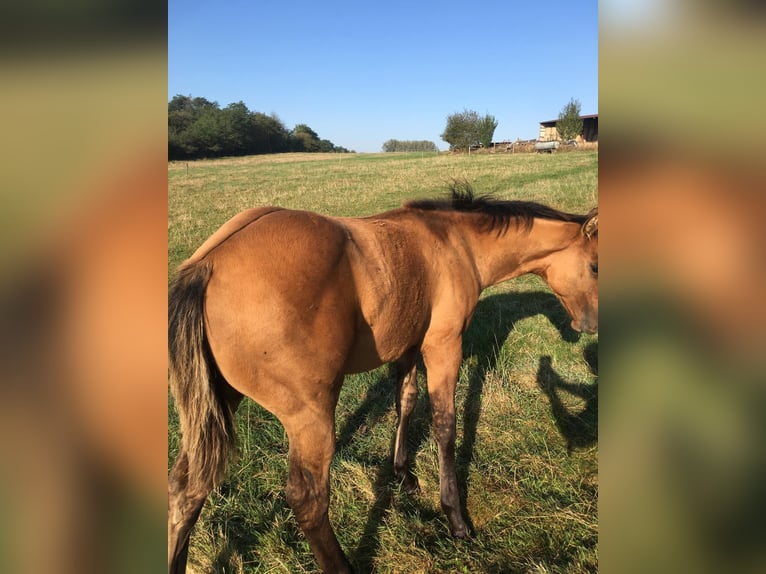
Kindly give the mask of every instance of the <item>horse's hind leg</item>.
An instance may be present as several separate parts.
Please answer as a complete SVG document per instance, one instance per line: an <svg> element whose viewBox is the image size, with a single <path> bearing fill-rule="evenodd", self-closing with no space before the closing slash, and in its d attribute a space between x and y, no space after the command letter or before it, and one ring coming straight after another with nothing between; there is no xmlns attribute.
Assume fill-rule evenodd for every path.
<svg viewBox="0 0 766 574"><path fill-rule="evenodd" d="M186 439L182 437L181 445L174 465L168 477L168 568L169 574L184 574L186 570L190 533L198 519L204 503L214 486L215 476L198 476L197 483L193 485L189 483L189 464ZM243 397L229 386L224 386L222 399L231 413L235 412Z"/></svg>
<svg viewBox="0 0 766 574"><path fill-rule="evenodd" d="M202 507L208 495L212 489L212 478L208 488L199 489L195 492L191 492L188 485L188 459L186 453L182 448L170 473L168 485L168 564L169 574L185 574L187 559L190 533L199 516Z"/></svg>
<svg viewBox="0 0 766 574"><path fill-rule="evenodd" d="M297 413L282 421L287 431L289 442L289 468L286 497L300 527L304 533L321 568L326 573L351 573L352 569L336 538L329 521L328 513L329 499L329 469L335 446L334 412L332 408L322 413L310 412L306 409Z"/></svg>
<svg viewBox="0 0 766 574"><path fill-rule="evenodd" d="M393 459L393 464L395 475L401 482L403 489L408 492L419 492L419 484L416 476L412 473L409 462L408 447L408 431L410 418L417 402L417 391L416 368L417 351L413 350L405 354L396 364L397 388L396 405L398 418Z"/></svg>

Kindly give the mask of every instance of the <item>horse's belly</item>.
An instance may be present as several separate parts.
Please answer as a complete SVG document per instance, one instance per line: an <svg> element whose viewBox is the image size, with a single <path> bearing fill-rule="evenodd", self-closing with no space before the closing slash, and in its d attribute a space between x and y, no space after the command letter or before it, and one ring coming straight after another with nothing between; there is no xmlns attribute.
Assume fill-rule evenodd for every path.
<svg viewBox="0 0 766 574"><path fill-rule="evenodd" d="M355 340L344 366L344 373L348 374L364 372L374 369L384 364L398 360L409 350L418 345L422 339L422 329L412 328L407 328L402 323L389 325L379 328L365 323L357 329Z"/></svg>

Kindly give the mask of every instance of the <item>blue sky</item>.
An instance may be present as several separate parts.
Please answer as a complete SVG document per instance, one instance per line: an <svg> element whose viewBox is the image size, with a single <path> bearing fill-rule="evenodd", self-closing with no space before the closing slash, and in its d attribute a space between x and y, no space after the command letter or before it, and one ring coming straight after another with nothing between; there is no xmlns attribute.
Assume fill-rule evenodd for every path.
<svg viewBox="0 0 766 574"><path fill-rule="evenodd" d="M223 106L242 100L251 111L277 114L289 130L301 122L310 126L322 138L358 152L379 152L386 139L431 140L442 150L449 147L440 137L449 114L467 109L493 115L498 121L495 140L537 138L538 122L555 118L571 97L580 100L583 114L598 113L598 1L485 1L473 2L390 1L385 3L337 0L308 2L299 0L202 2L198 0L169 0L168 59L168 99L177 94L205 97Z"/></svg>

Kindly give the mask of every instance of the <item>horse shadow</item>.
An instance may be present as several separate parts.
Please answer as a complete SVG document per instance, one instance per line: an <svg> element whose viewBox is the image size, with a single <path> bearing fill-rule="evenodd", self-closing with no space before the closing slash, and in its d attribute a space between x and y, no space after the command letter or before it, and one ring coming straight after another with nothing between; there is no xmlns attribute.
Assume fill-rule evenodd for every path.
<svg viewBox="0 0 766 574"><path fill-rule="evenodd" d="M538 385L548 398L551 406L551 411L559 431L567 442L567 452L571 454L575 448L587 448L597 443L598 439L598 358L597 343L590 343L584 351L584 357L592 372L597 377L594 384L576 384L565 381L552 367L551 357L546 356L540 357L537 379ZM559 396L558 388L584 399L585 407L577 413L571 412L564 404Z"/></svg>
<svg viewBox="0 0 766 574"><path fill-rule="evenodd" d="M517 322L526 318L542 314L556 327L564 340L571 343L578 341L580 335L571 328L568 315L554 295L547 292L498 293L482 299L477 306L471 326L464 335L463 359L473 358L476 366L469 372L466 398L462 406L463 416L463 433L457 437L459 446L456 452L456 472L463 515L472 533L474 528L467 510L468 487L481 409L483 388L487 374L495 369L500 349ZM364 531L355 550L349 553L349 557L358 572L371 572L380 547L379 531L387 511L398 499L399 486L396 484L391 460L380 465L374 486L376 499L369 511ZM356 430L365 425L375 424L390 410L395 400L395 372L391 369L368 389L365 398L355 411L345 419L338 433L338 450L348 446ZM567 412L556 393L556 388L586 392L577 385L571 386L560 378L556 379L549 358L542 357L537 381L546 381L541 386L550 399L557 423L572 448L581 446L590 439L590 433L579 430L578 421L567 419ZM412 460L430 434L431 422L428 395L421 388L415 411L411 419L408 446ZM422 521L442 520L447 521L441 513L418 502L417 497L403 497L400 509L404 512L419 516ZM592 395L585 398L593 407L584 420L596 415L597 405ZM423 365L419 362L418 371L423 372ZM393 452L393 436L389 452Z"/></svg>

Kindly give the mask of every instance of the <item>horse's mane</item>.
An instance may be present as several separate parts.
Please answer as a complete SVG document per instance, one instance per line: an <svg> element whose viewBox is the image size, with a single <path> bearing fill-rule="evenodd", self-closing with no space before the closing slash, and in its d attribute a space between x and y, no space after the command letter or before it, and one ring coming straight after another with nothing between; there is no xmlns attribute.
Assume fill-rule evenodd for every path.
<svg viewBox="0 0 766 574"><path fill-rule="evenodd" d="M450 186L450 193L447 198L414 200L405 203L403 207L425 211L451 211L467 213L475 213L483 216L478 221L481 227L488 231L505 232L513 222L528 230L532 227L534 219L538 218L583 224L588 219L588 215L580 215L563 212L536 202L529 201L497 199L491 195L476 196L469 182L453 182Z"/></svg>

